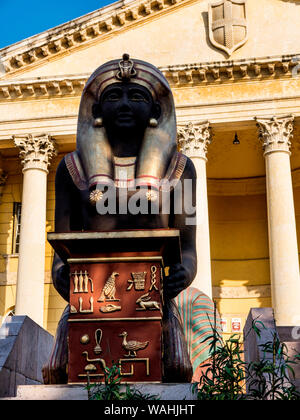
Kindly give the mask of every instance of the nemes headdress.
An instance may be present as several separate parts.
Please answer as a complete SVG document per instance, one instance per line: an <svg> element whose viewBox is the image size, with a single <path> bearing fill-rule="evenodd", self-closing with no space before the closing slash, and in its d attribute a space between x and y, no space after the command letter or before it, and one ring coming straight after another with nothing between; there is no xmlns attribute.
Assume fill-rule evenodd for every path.
<svg viewBox="0 0 300 420"><path fill-rule="evenodd" d="M168 163L176 149L176 124L175 109L172 92L167 81L163 75L155 66L140 60L132 59L125 53L122 60L112 60L102 65L92 74L83 90L79 112L77 134L77 152L84 168L88 186L91 190L96 184L109 185L114 183L113 174L113 157L105 128L96 125L92 110L93 105L99 102L101 94L108 85L115 83L123 83L129 81L141 85L149 90L154 100L160 103L161 109L161 115L155 126L150 126L146 128L140 153L137 160L136 179L136 186L146 186L158 188L159 182L164 178Z"/></svg>

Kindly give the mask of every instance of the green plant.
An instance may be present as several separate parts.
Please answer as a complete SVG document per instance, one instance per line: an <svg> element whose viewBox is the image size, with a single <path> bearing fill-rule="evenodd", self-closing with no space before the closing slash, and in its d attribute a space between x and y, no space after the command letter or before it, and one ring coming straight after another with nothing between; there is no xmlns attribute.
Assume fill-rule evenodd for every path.
<svg viewBox="0 0 300 420"><path fill-rule="evenodd" d="M294 365L300 360L300 355L290 358L285 344L280 342L277 334L273 334L272 340L260 346L264 356L261 360L249 363L247 367L247 373L248 377L247 384L247 388L250 399L267 400L300 400L300 394L291 381L295 376L292 365Z"/></svg>
<svg viewBox="0 0 300 420"><path fill-rule="evenodd" d="M120 369L117 364L113 364L111 368L105 368L104 375L104 383L91 383L88 375L88 383L86 387L88 394L88 400L134 400L138 401L145 400L156 400L159 398L156 395L144 394L135 388L125 384L125 389L123 392L122 388L124 384L121 383L121 378L122 380Z"/></svg>
<svg viewBox="0 0 300 420"><path fill-rule="evenodd" d="M199 383L194 386L197 387L199 401L200 400L236 400L245 399L244 392L243 394L245 377L244 363L241 357L242 353L240 340L238 336L234 335L228 340L224 342L216 331L214 331L214 336L210 337L212 341L211 347L212 361L202 367L207 370L201 377Z"/></svg>
<svg viewBox="0 0 300 420"><path fill-rule="evenodd" d="M261 360L249 363L244 362L242 345L237 335L232 335L228 340L224 341L216 328L216 317L215 319L212 336L205 338L210 341L210 348L211 358L209 362L203 366L204 372L200 379L200 382L194 385L194 390L197 394L199 400L300 400L300 394L291 381L290 376L294 377L294 371L292 367L295 363L299 363L300 355L296 355L292 360L288 355L286 344L281 343L276 333L274 334L272 340L260 346L263 356ZM262 322L258 320L254 320L249 334L252 329L260 338L261 328L265 328Z"/></svg>

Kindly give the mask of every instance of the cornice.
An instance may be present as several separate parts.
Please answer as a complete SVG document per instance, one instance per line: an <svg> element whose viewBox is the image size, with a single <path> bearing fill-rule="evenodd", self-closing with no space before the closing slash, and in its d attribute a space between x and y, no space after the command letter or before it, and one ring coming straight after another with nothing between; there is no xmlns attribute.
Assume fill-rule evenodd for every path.
<svg viewBox="0 0 300 420"><path fill-rule="evenodd" d="M228 83L271 80L281 78L287 78L298 77L298 73L300 68L300 54L292 54L294 55L257 58L252 58L244 60L236 60L177 65L165 67L160 67L160 69L167 79L172 88L188 87L198 85L206 85ZM49 77L30 79L26 79L6 80L0 81L0 102L13 100L40 99L52 97L75 96L80 96L83 88L90 74L81 74L79 75L68 75L57 77Z"/></svg>
<svg viewBox="0 0 300 420"><path fill-rule="evenodd" d="M38 78L32 79L23 79L12 81L4 81L0 82L0 102L7 101L23 100L42 99L53 97L76 96L80 96L87 80L88 80L89 74L80 74L82 75L71 76Z"/></svg>
<svg viewBox="0 0 300 420"><path fill-rule="evenodd" d="M159 68L163 73L171 85L176 87L198 84L218 84L226 82L230 83L238 81L245 81L258 80L273 79L285 77L297 77L300 67L300 54L285 55L269 57L258 57L236 60L231 60L215 62L205 62L192 64L176 65Z"/></svg>
<svg viewBox="0 0 300 420"><path fill-rule="evenodd" d="M4 76L11 74L43 62L49 60L50 57L54 57L76 49L80 46L94 42L98 38L132 25L139 21L145 20L155 15L158 15L180 4L190 3L192 0L135 0L129 1L123 0L102 8L98 10L39 34L0 50L1 63L4 69Z"/></svg>

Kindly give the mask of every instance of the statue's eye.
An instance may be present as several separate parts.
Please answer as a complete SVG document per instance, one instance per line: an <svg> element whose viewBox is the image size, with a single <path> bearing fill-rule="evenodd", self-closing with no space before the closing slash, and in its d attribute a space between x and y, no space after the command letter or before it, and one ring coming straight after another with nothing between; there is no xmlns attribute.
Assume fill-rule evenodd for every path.
<svg viewBox="0 0 300 420"><path fill-rule="evenodd" d="M105 96L104 101L116 101L120 100L120 94L117 92L113 92L109 93Z"/></svg>
<svg viewBox="0 0 300 420"><path fill-rule="evenodd" d="M134 101L138 101L138 102L142 101L148 103L149 101L147 99L142 93L138 92L131 92L130 95L130 100Z"/></svg>

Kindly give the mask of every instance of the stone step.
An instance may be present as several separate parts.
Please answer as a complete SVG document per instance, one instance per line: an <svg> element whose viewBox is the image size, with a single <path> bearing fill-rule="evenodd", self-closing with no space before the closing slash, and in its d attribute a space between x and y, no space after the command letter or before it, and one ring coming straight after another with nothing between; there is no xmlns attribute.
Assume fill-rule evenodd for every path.
<svg viewBox="0 0 300 420"><path fill-rule="evenodd" d="M277 326L277 330L280 341L286 345L289 358L294 359L295 355L300 354L300 327L284 326ZM300 359L297 364L293 364L290 366L294 369L296 379L300 379Z"/></svg>
<svg viewBox="0 0 300 420"><path fill-rule="evenodd" d="M300 392L300 379L299 379L292 381L292 382L298 391Z"/></svg>
<svg viewBox="0 0 300 420"><path fill-rule="evenodd" d="M294 359L294 357L298 354L300 354L300 342L298 341L294 342L285 342L286 347L287 346L288 355L293 361ZM293 369L295 374L295 378L298 379L300 379L300 360L298 360L297 364L291 364L291 366Z"/></svg>
<svg viewBox="0 0 300 420"><path fill-rule="evenodd" d="M23 385L18 387L17 392L17 396L14 398L6 398L6 400L88 400L88 395L87 391L83 385ZM144 394L158 395L160 400L195 400L197 399L196 395L192 392L192 384L154 384L150 383L148 384L135 384L134 387ZM125 386L122 385L121 392L125 392Z"/></svg>
<svg viewBox="0 0 300 420"><path fill-rule="evenodd" d="M42 372L42 367L48 360L53 344L53 337L45 330L38 325L27 316L15 316L8 317L0 329L0 398L7 398L16 396L17 385L31 385L43 383Z"/></svg>
<svg viewBox="0 0 300 420"><path fill-rule="evenodd" d="M289 342L285 342L286 347L287 345L288 353L290 356L291 357L295 356L296 354L300 354L300 342L298 341L293 341Z"/></svg>

